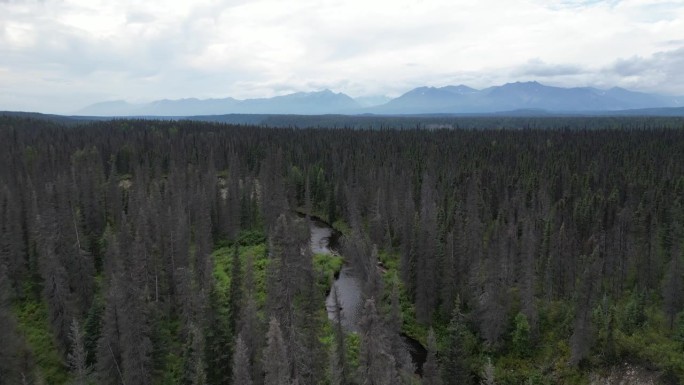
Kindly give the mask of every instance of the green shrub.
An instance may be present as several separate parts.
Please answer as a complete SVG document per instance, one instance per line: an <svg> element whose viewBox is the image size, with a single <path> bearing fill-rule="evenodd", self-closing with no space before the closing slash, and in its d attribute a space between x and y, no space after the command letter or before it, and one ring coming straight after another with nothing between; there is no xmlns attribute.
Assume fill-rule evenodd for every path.
<svg viewBox="0 0 684 385"><path fill-rule="evenodd" d="M526 316L522 313L518 313L514 320L514 329L512 335L512 347L514 352L520 357L528 357L530 354L530 327Z"/></svg>
<svg viewBox="0 0 684 385"><path fill-rule="evenodd" d="M67 382L68 378L67 370L53 337L52 331L48 322L48 311L46 303L27 300L19 303L15 308L15 312L20 330L23 334L32 352L36 362L36 366L47 384L63 384Z"/></svg>

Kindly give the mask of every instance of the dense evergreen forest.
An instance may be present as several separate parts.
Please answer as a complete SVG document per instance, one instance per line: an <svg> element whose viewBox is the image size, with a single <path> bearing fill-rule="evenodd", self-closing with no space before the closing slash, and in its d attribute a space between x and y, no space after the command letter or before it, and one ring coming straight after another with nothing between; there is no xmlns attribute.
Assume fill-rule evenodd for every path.
<svg viewBox="0 0 684 385"><path fill-rule="evenodd" d="M20 117L1 117L0 130L0 384L152 384L359 385L580 384L597 383L622 367L653 376L657 383L684 384L684 130L640 123L628 127L501 130L430 129L382 130L264 128L189 121L113 120L72 125ZM362 303L357 330L346 330L326 307L326 297L342 266L352 266L361 283ZM317 216L335 228L334 253L313 253L307 215ZM419 341L428 352L422 360L407 354L404 336Z"/></svg>

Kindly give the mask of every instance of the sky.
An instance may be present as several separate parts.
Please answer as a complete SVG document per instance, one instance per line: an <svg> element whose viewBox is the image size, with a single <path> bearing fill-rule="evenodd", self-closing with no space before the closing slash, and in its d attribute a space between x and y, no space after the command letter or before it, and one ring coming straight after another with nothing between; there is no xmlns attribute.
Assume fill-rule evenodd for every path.
<svg viewBox="0 0 684 385"><path fill-rule="evenodd" d="M395 97L417 86L465 85L480 88L516 81L535 81L556 86L624 87L632 90L684 96L684 1L600 0L348 0L31 0L0 0L0 109L71 114L92 103L113 100L143 102L160 99L235 97L241 99L329 89L356 97L384 95Z"/></svg>

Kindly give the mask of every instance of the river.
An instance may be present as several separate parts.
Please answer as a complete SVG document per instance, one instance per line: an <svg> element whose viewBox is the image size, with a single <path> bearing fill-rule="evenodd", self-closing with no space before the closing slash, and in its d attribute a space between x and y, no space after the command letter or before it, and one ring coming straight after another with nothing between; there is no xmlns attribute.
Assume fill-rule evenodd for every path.
<svg viewBox="0 0 684 385"><path fill-rule="evenodd" d="M340 307L340 315L342 326L347 331L356 333L359 329L358 324L363 305L362 298L361 284L355 275L353 267L345 260L342 268L331 287L330 292L326 298L326 306L329 320L336 320L335 304L332 291L337 290L338 303ZM332 254L336 252L331 248L340 234L325 222L317 218L310 218L309 225L311 234L310 243L312 252L316 254ZM412 358L418 374L422 374L422 365L425 361L427 353L425 348L415 339L402 333L401 336Z"/></svg>
<svg viewBox="0 0 684 385"><path fill-rule="evenodd" d="M353 268L345 261L341 270L336 276L326 300L326 306L329 319L336 321L335 303L333 295L333 291L337 291L337 298L340 309L340 317L343 328L348 331L358 331L358 323L362 306L361 286L359 281L354 275ZM313 253L318 254L330 254L334 253L330 247L331 239L333 239L334 231L331 227L319 220L312 219L310 222L311 236L311 248Z"/></svg>

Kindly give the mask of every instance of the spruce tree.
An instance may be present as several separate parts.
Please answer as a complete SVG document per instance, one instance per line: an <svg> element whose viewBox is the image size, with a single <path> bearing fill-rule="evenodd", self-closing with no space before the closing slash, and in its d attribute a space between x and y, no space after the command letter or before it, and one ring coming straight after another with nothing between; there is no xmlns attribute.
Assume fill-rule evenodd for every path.
<svg viewBox="0 0 684 385"><path fill-rule="evenodd" d="M235 343L235 349L233 354L232 369L232 384L237 385L252 385L251 368L248 349L243 340L241 335L239 335Z"/></svg>
<svg viewBox="0 0 684 385"><path fill-rule="evenodd" d="M437 358L437 345L434 331L431 327L428 334L427 355L426 360L423 365L422 382L423 385L442 385L442 377L441 379L439 364Z"/></svg>
<svg viewBox="0 0 684 385"><path fill-rule="evenodd" d="M85 385L88 383L90 374L90 369L87 363L87 354L85 348L83 333L77 320L74 318L72 321L70 331L71 351L67 356L67 362L73 378L71 383L74 385Z"/></svg>
<svg viewBox="0 0 684 385"><path fill-rule="evenodd" d="M390 349L391 349L384 323L378 313L375 305L375 301L373 298L366 300L363 311L363 315L359 323L361 343L359 355L359 366L358 381L363 385L387 385L396 384L398 379L398 375L394 358L391 354Z"/></svg>
<svg viewBox="0 0 684 385"><path fill-rule="evenodd" d="M280 325L276 318L273 317L269 323L269 327L267 335L267 343L264 351L263 358L265 376L264 385L280 385L289 384L290 378L290 360L288 356Z"/></svg>
<svg viewBox="0 0 684 385"><path fill-rule="evenodd" d="M465 345L467 329L460 306L460 299L457 299L447 331L448 332L445 350L443 354L442 369L442 377L444 385L472 385L472 377L469 369L468 360L469 355Z"/></svg>
<svg viewBox="0 0 684 385"><path fill-rule="evenodd" d="M338 297L337 287L333 285L332 292L333 317L334 333L334 343L331 348L330 357L330 367L331 385L347 385L349 380L349 373L347 363L345 337L344 331L342 325L341 312L341 308Z"/></svg>

